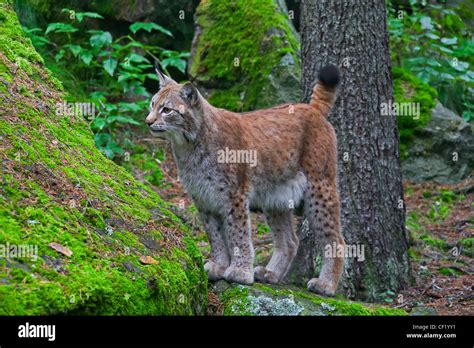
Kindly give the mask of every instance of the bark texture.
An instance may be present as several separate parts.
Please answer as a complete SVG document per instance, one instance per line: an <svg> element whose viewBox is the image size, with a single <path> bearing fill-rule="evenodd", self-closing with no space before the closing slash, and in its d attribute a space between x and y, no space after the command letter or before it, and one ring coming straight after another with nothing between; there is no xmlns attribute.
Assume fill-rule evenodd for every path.
<svg viewBox="0 0 474 348"><path fill-rule="evenodd" d="M338 138L339 182L342 210L342 228L348 247L364 247L363 260L352 257L346 258L346 268L339 289L348 296L375 301L387 296L387 290L396 293L410 282L410 269L407 251L408 243L404 225L405 208L403 202L403 191L399 155L399 142L395 116L381 116L381 105L393 99L393 93L386 21L386 8L383 0L364 1L342 0L314 0L301 2L302 66L302 93L304 102L308 102L320 68L328 63L336 64L341 70L342 78L335 107L328 118L335 128ZM289 280L308 279L318 272L318 254L322 248L317 243L312 232L307 229L307 224L303 223L299 229L301 242L299 251L289 276Z"/></svg>

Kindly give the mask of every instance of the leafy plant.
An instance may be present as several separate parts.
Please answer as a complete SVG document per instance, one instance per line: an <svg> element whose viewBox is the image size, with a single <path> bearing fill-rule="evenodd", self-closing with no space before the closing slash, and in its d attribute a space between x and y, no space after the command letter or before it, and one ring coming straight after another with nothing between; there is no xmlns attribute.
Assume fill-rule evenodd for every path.
<svg viewBox="0 0 474 348"><path fill-rule="evenodd" d="M172 36L171 32L156 23L137 22L129 25L129 34L116 38L108 31L98 29L97 22L104 18L100 14L92 12L79 12L69 9L62 9L66 17L64 22L50 23L44 31L40 28L24 29L29 35L36 48L55 62L55 69L60 69L69 76L65 80L66 89L73 94L77 94L88 100L80 100L94 103L100 112L91 121L91 127L95 134L94 139L97 147L109 158L118 159L132 144L126 136L126 130L133 126L141 125L148 108L150 95L145 86L149 80L158 80L152 64L153 59L159 62L163 70L169 74L166 68L173 67L184 73L189 53L167 50L163 48L145 44L136 39L135 34L140 31L150 32L155 31L160 35ZM94 30L87 26L94 23ZM156 177L153 181L160 181L162 178Z"/></svg>
<svg viewBox="0 0 474 348"><path fill-rule="evenodd" d="M268 225L260 223L258 223L257 228L257 235L261 235L268 234L270 231L270 227Z"/></svg>
<svg viewBox="0 0 474 348"><path fill-rule="evenodd" d="M445 220L449 215L451 211L449 207L444 202L440 201L436 201L430 208L428 212L428 217L432 219L434 221Z"/></svg>
<svg viewBox="0 0 474 348"><path fill-rule="evenodd" d="M471 68L474 61L474 44L472 40L472 29L465 25L459 13L445 4L435 4L422 0L409 0L407 7L395 6L389 2L389 17L388 22L392 59L396 66L408 70L424 82L429 84L437 90L438 97L442 104L458 113L468 120L473 119L474 107L473 93L474 85L474 72Z"/></svg>

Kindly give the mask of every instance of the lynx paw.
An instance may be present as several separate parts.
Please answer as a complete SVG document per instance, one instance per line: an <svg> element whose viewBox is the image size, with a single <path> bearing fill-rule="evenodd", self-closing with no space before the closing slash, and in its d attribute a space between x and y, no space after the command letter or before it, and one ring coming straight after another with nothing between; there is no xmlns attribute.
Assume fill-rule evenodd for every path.
<svg viewBox="0 0 474 348"><path fill-rule="evenodd" d="M313 278L308 282L307 286L310 291L323 295L328 296L334 296L336 290L336 286L330 282L317 278Z"/></svg>
<svg viewBox="0 0 474 348"><path fill-rule="evenodd" d="M266 268L262 266L259 266L255 268L254 276L255 274L255 280L261 283L268 283L275 284L279 283L279 278L276 273L266 269Z"/></svg>
<svg viewBox="0 0 474 348"><path fill-rule="evenodd" d="M251 285L253 283L254 279L254 275L251 269L242 268L233 266L231 266L225 271L224 276L224 277L227 281L232 282L234 282L247 285Z"/></svg>
<svg viewBox="0 0 474 348"><path fill-rule="evenodd" d="M207 272L208 274L208 279L212 281L222 279L224 279L224 275L226 268L227 267L218 264L212 261L209 261L205 263L204 268Z"/></svg>

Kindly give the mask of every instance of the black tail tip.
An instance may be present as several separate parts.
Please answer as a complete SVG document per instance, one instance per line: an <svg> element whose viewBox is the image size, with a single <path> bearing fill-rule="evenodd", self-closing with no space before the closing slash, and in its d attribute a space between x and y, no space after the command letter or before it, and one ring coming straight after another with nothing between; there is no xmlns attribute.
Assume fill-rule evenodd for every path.
<svg viewBox="0 0 474 348"><path fill-rule="evenodd" d="M318 77L320 82L325 86L329 87L333 87L337 86L340 81L340 74L339 69L334 65L330 64L325 66L320 70L319 75Z"/></svg>

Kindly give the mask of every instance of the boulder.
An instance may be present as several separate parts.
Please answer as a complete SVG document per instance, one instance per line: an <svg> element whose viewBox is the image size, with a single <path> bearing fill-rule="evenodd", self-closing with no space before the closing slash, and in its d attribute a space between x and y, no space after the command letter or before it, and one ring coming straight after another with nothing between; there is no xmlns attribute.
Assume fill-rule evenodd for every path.
<svg viewBox="0 0 474 348"><path fill-rule="evenodd" d="M201 2L196 11L196 26L188 69L188 75L213 105L235 111L246 111L289 102L297 102L300 98L300 48L298 36L288 16L286 8L282 2L275 0L223 1L210 0Z"/></svg>
<svg viewBox="0 0 474 348"><path fill-rule="evenodd" d="M321 316L346 315L350 316L365 315L380 315L384 316L391 315L402 316L408 314L404 310L391 308L381 305L369 304L342 299L331 298L320 296L298 287L286 285L285 286L264 284L255 283L251 286L246 286L235 284L230 284L224 281L218 281L211 286L212 291L217 295L221 303L220 314L229 315L274 316Z"/></svg>
<svg viewBox="0 0 474 348"><path fill-rule="evenodd" d="M61 84L44 66L43 59L24 35L10 1L0 0L0 277L0 315L60 315L64 314L113 315L188 315L205 313L207 301L207 276L203 268L203 258L190 236L190 230L169 210L168 205L149 187L137 181L124 169L105 158L95 146L89 125L81 114L64 116L57 112L65 97Z"/></svg>
<svg viewBox="0 0 474 348"><path fill-rule="evenodd" d="M461 181L473 173L474 167L474 136L472 128L469 123L464 120L453 112L443 106L438 102L432 113L431 119L425 127L416 130L414 136L414 140L409 144L407 152L407 157L402 163L402 168L404 179L415 182L434 181L440 183L453 183Z"/></svg>

